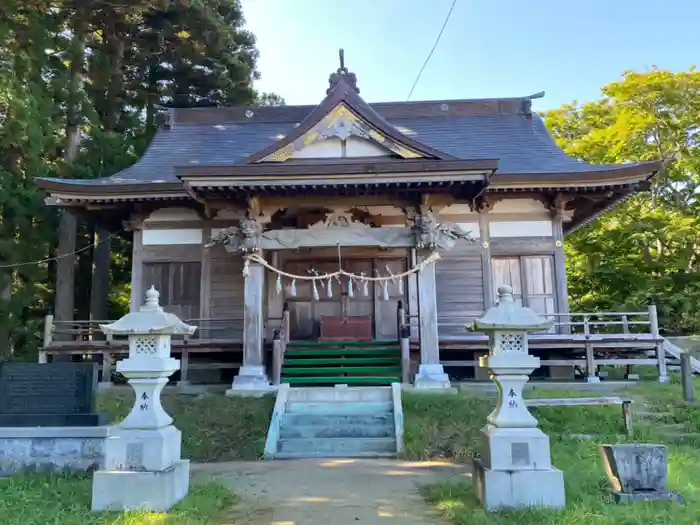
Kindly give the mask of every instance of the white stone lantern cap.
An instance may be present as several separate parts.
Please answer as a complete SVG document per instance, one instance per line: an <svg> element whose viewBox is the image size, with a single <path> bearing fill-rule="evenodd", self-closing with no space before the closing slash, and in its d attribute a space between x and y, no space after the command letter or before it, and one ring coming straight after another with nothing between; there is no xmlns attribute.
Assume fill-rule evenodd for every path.
<svg viewBox="0 0 700 525"><path fill-rule="evenodd" d="M541 316L531 309L526 307L521 306L515 303L512 293L512 287L507 285L503 285L498 288L499 297L497 304L486 312L483 317L474 321L473 327L477 330L489 332L498 331L518 331L533 332L549 329L554 323L554 319L547 319Z"/></svg>
<svg viewBox="0 0 700 525"><path fill-rule="evenodd" d="M138 312L130 312L114 323L99 326L105 334L114 335L191 335L196 331L197 327L185 323L174 314L165 312L159 304L159 292L152 286L146 293L146 302Z"/></svg>

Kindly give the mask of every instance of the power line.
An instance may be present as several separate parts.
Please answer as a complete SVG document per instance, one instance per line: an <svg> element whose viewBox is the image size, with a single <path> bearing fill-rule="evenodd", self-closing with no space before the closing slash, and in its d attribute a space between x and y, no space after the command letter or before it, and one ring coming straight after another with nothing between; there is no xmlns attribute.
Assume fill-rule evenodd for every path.
<svg viewBox="0 0 700 525"><path fill-rule="evenodd" d="M449 20L456 4L457 0L453 0L453 1L445 19L441 29L436 39L434 44L421 68L420 69L416 78L407 97L407 102L411 97L413 92L424 70L432 56L439 42Z"/></svg>
<svg viewBox="0 0 700 525"><path fill-rule="evenodd" d="M98 241L85 246L71 253L63 254L58 256L40 260L17 263L6 265L0 265L0 269L14 268L19 267L46 263L58 260L67 257L73 256L92 248L104 242L106 242L117 236L122 231L117 231L104 238L99 239Z"/></svg>

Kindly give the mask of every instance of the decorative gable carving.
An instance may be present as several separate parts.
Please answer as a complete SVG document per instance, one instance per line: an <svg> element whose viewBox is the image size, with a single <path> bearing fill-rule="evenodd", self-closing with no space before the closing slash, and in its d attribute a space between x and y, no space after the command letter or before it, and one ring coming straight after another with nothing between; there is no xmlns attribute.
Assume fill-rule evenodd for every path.
<svg viewBox="0 0 700 525"><path fill-rule="evenodd" d="M352 212L337 211L337 210L327 214L326 218L313 224L308 227L309 230L332 228L368 228L371 226L353 218Z"/></svg>
<svg viewBox="0 0 700 525"><path fill-rule="evenodd" d="M384 134L354 112L344 103L339 103L330 112L308 131L278 150L262 158L260 162L283 162L292 158L331 158L326 152L333 151L333 146L337 146L338 158L357 157L361 156L396 155L402 158L426 158L423 154L398 142ZM354 148L358 153L368 150L372 151L371 155L351 154L354 149L348 148L348 144L358 144L359 140L365 147ZM317 150L318 155L304 154L304 150ZM320 148L314 147L325 143L329 148Z"/></svg>

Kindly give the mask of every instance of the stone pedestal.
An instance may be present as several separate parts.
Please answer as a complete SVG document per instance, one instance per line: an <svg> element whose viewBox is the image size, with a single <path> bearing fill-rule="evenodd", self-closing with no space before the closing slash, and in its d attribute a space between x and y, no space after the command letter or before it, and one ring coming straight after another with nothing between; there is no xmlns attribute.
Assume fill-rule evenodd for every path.
<svg viewBox="0 0 700 525"><path fill-rule="evenodd" d="M174 315L165 312L158 306L158 292L151 288L147 294L147 303L140 311L131 313L113 324L101 326L106 334L129 336L129 357L117 364L117 370L127 377L135 393L135 403L130 413L119 425L116 434L105 441L105 468L96 472L93 479L92 511L141 509L155 511L166 511L187 495L189 484L189 461L181 459L181 432L171 424L173 420L162 408L160 397L169 377L181 367L179 361L170 357L171 336L175 334L192 334L197 328L183 323Z"/></svg>
<svg viewBox="0 0 700 525"><path fill-rule="evenodd" d="M451 387L450 381L441 364L420 364L419 368L414 380L414 388L419 390L438 389L450 389Z"/></svg>
<svg viewBox="0 0 700 525"><path fill-rule="evenodd" d="M124 470L110 471L95 471L93 478L92 511L143 509L158 512L167 511L187 495L189 486L189 460L179 460L164 470L152 471L128 471Z"/></svg>
<svg viewBox="0 0 700 525"><path fill-rule="evenodd" d="M259 365L245 365L240 368L238 373L234 378L231 388L226 391L226 396L234 396L253 397L266 395L276 391L277 387L271 384L263 366Z"/></svg>
<svg viewBox="0 0 700 525"><path fill-rule="evenodd" d="M475 327L489 333L490 351L488 356L481 357L480 362L481 367L488 369L499 393L496 407L487 419L487 425L483 428L484 445L481 457L475 459L473 480L475 493L486 510L533 507L561 508L565 506L565 494L563 473L551 465L549 437L537 428L537 421L528 410L522 395L523 390L531 372L540 366L540 359L528 354L527 333L549 328L553 322L539 317L534 311L514 304L511 287L503 286L499 288L499 300L496 306L488 311L483 318L475 321Z"/></svg>

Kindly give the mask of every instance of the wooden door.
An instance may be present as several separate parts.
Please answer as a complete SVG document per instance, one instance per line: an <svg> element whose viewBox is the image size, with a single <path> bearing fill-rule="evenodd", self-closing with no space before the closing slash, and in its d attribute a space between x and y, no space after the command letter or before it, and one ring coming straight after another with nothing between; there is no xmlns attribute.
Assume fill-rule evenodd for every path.
<svg viewBox="0 0 700 525"><path fill-rule="evenodd" d="M341 278L339 282L335 280L331 283L332 291L332 296L328 296L327 281L317 281L318 300L314 299L312 281L296 281L296 296L291 295L289 283L284 287L285 301L289 303L290 315L290 337L297 340L314 339L318 338L320 332L319 321L322 316L374 316L373 306L374 288L370 282L367 296L364 296L362 286L354 282L353 291L353 297L349 297L348 290L348 278ZM320 273L332 272L337 270L338 264L336 260L298 261L292 260L285 263L284 268L286 272L297 275L305 275L311 267ZM346 271L358 274L364 272L367 276L372 274L372 261L368 259L348 259L343 262L343 267Z"/></svg>
<svg viewBox="0 0 700 525"><path fill-rule="evenodd" d="M159 302L165 311L175 314L183 320L199 318L200 312L201 262L174 262L160 263L145 263L143 267L144 275L143 281L144 287L144 293L153 285L160 293Z"/></svg>

